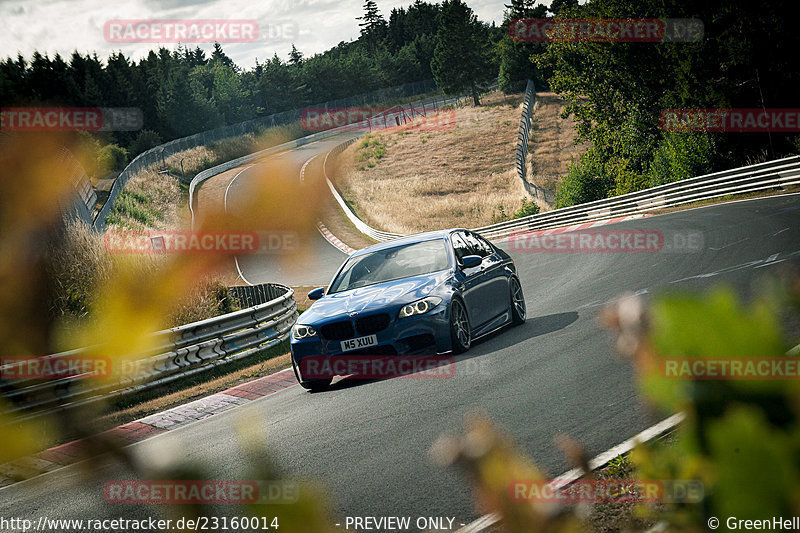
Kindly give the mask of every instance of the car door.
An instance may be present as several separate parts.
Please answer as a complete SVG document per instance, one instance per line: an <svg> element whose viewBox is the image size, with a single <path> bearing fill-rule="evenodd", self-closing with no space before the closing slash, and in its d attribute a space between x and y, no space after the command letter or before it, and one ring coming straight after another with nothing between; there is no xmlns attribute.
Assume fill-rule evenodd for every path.
<svg viewBox="0 0 800 533"><path fill-rule="evenodd" d="M492 317L497 317L507 312L511 296L511 290L509 286L509 276L510 272L506 258L502 256L492 244L478 234L472 234L486 252L486 256L483 261L484 263L484 276L486 277L487 297L491 302L491 313Z"/></svg>
<svg viewBox="0 0 800 533"><path fill-rule="evenodd" d="M508 275L504 268L504 261L490 244L480 236L471 232L466 232L465 237L468 243L475 253L483 258L481 266L482 276L480 287L480 294L483 305L486 311L485 321L489 321L507 312L509 307L509 300Z"/></svg>
<svg viewBox="0 0 800 533"><path fill-rule="evenodd" d="M464 233L459 231L451 234L450 238L455 254L457 265L457 278L460 282L461 291L470 321L471 328L475 330L489 319L489 311L482 300L482 285L484 279L482 265L470 268L463 268L461 261L466 255L478 255L465 237Z"/></svg>

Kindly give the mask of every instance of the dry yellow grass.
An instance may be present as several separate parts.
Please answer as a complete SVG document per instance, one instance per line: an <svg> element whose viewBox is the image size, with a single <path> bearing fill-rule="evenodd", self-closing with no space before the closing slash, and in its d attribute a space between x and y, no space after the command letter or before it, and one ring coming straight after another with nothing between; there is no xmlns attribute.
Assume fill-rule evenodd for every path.
<svg viewBox="0 0 800 533"><path fill-rule="evenodd" d="M343 153L343 165L336 182L346 199L353 204L358 214L370 225L388 231L407 233L458 226L478 226L490 223L501 204L507 212L518 209L525 192L514 172L513 156L520 114L519 97L509 99L491 94L482 106L455 109L456 119L452 128L439 131L420 129L381 132L360 140ZM364 160L366 153L380 154L381 146L385 146L385 154ZM364 141L374 143L365 148Z"/></svg>
<svg viewBox="0 0 800 533"><path fill-rule="evenodd" d="M528 181L545 189L555 190L566 173L571 157L576 157L585 149L575 144L575 124L572 117L565 119L560 117L566 102L554 93L537 93L533 114L527 162L528 166Z"/></svg>

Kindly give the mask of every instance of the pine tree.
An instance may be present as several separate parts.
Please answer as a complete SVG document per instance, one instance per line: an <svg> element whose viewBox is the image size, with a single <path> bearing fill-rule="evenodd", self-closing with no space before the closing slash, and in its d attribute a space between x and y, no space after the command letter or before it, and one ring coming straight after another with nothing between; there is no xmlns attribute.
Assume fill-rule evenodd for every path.
<svg viewBox="0 0 800 533"><path fill-rule="evenodd" d="M382 39L385 35L387 27L387 23L379 11L375 0L366 0L364 4L364 15L355 19L363 21L358 25L361 29L361 36L366 40L374 43Z"/></svg>
<svg viewBox="0 0 800 533"><path fill-rule="evenodd" d="M481 29L476 17L468 6L460 0L445 0L442 5L441 20L437 35L437 42L431 66L432 71L437 84L443 91L450 94L469 89L472 94L475 105L479 105L478 83L489 79L491 65L487 43L481 37Z"/></svg>
<svg viewBox="0 0 800 533"><path fill-rule="evenodd" d="M289 63L293 65L298 65L302 62L303 58L303 54L299 51L297 49L293 43L292 45L292 49L289 55Z"/></svg>

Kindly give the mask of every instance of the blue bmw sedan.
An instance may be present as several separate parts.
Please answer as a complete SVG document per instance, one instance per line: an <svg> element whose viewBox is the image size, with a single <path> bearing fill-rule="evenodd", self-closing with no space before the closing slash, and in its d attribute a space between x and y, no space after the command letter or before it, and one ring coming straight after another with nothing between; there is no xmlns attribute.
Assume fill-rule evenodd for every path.
<svg viewBox="0 0 800 533"><path fill-rule="evenodd" d="M331 376L309 375L303 362L308 358L344 358L362 356L407 356L425 354L459 353L468 350L473 340L507 325L518 325L526 320L526 305L515 265L509 255L476 233L463 229L451 229L418 234L371 246L353 253L338 270L328 288L316 288L307 295L316 302L302 314L291 335L291 358L296 377L302 386L313 391L326 389L331 383Z"/></svg>

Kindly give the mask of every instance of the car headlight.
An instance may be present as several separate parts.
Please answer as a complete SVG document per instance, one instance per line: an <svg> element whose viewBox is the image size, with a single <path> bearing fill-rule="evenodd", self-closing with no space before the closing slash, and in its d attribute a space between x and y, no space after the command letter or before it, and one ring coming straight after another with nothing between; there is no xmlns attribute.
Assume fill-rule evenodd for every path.
<svg viewBox="0 0 800 533"><path fill-rule="evenodd" d="M420 300L413 302L402 307L399 313L399 318L403 318L416 315L420 315L428 312L437 306L442 300L440 297L431 296Z"/></svg>
<svg viewBox="0 0 800 533"><path fill-rule="evenodd" d="M293 337L298 340L311 337L318 335L316 331L313 327L305 325L300 324L296 324L293 326L292 333Z"/></svg>

